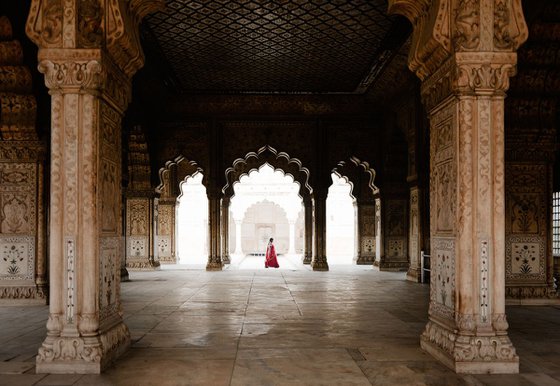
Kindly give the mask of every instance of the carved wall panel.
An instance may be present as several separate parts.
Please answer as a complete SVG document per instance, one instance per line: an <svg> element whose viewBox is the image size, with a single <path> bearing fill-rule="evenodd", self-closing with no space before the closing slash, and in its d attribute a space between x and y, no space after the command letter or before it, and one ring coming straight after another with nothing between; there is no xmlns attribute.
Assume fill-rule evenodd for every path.
<svg viewBox="0 0 560 386"><path fill-rule="evenodd" d="M517 291L513 287L529 285L533 286L538 285L546 287L549 274L548 262L552 259L551 254L547 247L549 243L549 232L548 205L550 200L548 196L550 186L549 181L548 166L543 163L521 163L509 162L506 166L506 283L508 294L512 298ZM543 296L547 297L546 291L543 291Z"/></svg>
<svg viewBox="0 0 560 386"><path fill-rule="evenodd" d="M408 257L408 239L407 235L408 225L407 219L408 205L408 201L403 199L393 198L386 198L382 199L383 208L382 215L382 221L381 225L383 228L382 232L384 240L384 249L380 264L380 269L395 269L404 270L408 269L409 264Z"/></svg>
<svg viewBox="0 0 560 386"><path fill-rule="evenodd" d="M34 237L26 236L0 236L0 280L16 281L17 280L26 280L30 281L34 280L35 274L35 241Z"/></svg>
<svg viewBox="0 0 560 386"><path fill-rule="evenodd" d="M127 201L127 234L132 236L141 235L147 235L149 228L149 201L144 198L136 199L128 198Z"/></svg>
<svg viewBox="0 0 560 386"><path fill-rule="evenodd" d="M158 205L157 230L157 250L160 263L169 263L173 264L176 262L175 257L175 249L174 245L175 235L175 206L174 202L170 203L165 202L165 203L160 200Z"/></svg>
<svg viewBox="0 0 560 386"><path fill-rule="evenodd" d="M148 258L148 252L149 248L148 243L148 237L144 236L131 236L127 238L128 248L127 247L128 253L127 260L137 258Z"/></svg>
<svg viewBox="0 0 560 386"><path fill-rule="evenodd" d="M38 248L36 244L38 239L43 243L45 239L41 236L45 226L39 215L41 197L39 196L38 183L41 174L36 163L13 160L0 159L0 299L46 299L46 278L44 266L45 262L43 253L44 247ZM5 142L4 147L8 147L14 142ZM14 144L13 151L22 146ZM41 281L40 291L35 285ZM36 273L41 277L36 278Z"/></svg>
<svg viewBox="0 0 560 386"><path fill-rule="evenodd" d="M100 317L101 323L112 316L119 312L120 288L119 284L120 280L120 242L119 238L113 237L105 237L101 239L100 246L101 255L99 268L100 272L99 279L99 295Z"/></svg>

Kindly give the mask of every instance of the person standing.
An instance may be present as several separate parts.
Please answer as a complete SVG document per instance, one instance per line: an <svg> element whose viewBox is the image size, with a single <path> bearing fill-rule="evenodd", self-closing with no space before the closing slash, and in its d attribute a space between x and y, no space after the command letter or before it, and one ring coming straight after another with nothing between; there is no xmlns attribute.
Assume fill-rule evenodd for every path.
<svg viewBox="0 0 560 386"><path fill-rule="evenodd" d="M273 267L275 268L279 268L279 266L275 249L273 242L273 238L270 238L267 247L265 259L265 268Z"/></svg>

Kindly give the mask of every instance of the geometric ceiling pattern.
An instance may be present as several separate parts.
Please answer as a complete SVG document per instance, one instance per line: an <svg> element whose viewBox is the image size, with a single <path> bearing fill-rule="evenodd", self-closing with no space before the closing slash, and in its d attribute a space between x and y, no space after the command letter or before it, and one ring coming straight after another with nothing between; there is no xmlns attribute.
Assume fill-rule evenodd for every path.
<svg viewBox="0 0 560 386"><path fill-rule="evenodd" d="M387 15L387 0L167 0L167 8L146 18L145 27L171 70L182 91L192 93L350 93L363 92L364 81L371 81L371 73L387 55L380 50L396 18Z"/></svg>

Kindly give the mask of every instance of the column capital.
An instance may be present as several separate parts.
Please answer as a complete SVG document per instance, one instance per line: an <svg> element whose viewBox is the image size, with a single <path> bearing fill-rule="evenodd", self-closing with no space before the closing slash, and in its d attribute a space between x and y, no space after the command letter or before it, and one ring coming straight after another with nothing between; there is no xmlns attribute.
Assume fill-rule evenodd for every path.
<svg viewBox="0 0 560 386"><path fill-rule="evenodd" d="M429 0L389 0L389 13L403 15L412 23L413 29L412 43L409 58L409 67L421 80L425 80L436 72L453 54L461 52L467 53L514 52L528 38L528 30L522 11L521 0L495 0L491 1L463 0L456 1L448 0L433 1Z"/></svg>
<svg viewBox="0 0 560 386"><path fill-rule="evenodd" d="M138 27L142 19L150 13L163 8L165 4L164 0L32 0L29 14L26 25L26 32L29 38L41 49L45 48L72 49L105 49L117 66L130 78L143 66L144 58L140 43Z"/></svg>

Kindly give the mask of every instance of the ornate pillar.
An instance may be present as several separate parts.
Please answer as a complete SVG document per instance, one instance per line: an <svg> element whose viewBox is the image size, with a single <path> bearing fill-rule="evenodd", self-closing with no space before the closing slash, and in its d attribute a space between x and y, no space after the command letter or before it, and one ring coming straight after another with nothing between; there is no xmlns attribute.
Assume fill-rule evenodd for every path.
<svg viewBox="0 0 560 386"><path fill-rule="evenodd" d="M159 269L161 263L155 260L154 255L154 215L156 211L154 197L154 192L146 191L148 192L128 191L126 201L126 212L127 216L126 223L126 268L134 270L150 270Z"/></svg>
<svg viewBox="0 0 560 386"><path fill-rule="evenodd" d="M375 199L375 258L373 264L374 266L379 267L381 260L381 252L383 249L382 226L381 225L381 200L378 195Z"/></svg>
<svg viewBox="0 0 560 386"><path fill-rule="evenodd" d="M313 256L311 266L315 271L328 271L329 267L328 266L326 252L326 201L328 192L328 188L319 188L314 190L313 194L314 204L314 221L313 225L314 229L313 236Z"/></svg>
<svg viewBox="0 0 560 386"><path fill-rule="evenodd" d="M394 192L388 185L381 191L381 222L383 243L381 250L381 256L379 264L380 270L391 271L406 271L409 265L408 254L407 216L408 202L400 191Z"/></svg>
<svg viewBox="0 0 560 386"><path fill-rule="evenodd" d="M222 260L224 264L230 264L229 247L229 217L230 197L223 197L221 204L221 222L222 230L221 234L222 248Z"/></svg>
<svg viewBox="0 0 560 386"><path fill-rule="evenodd" d="M157 252L157 256L160 264L177 264L176 249L176 207L178 191L177 176L177 163L171 163L160 173L161 183L157 190L160 195L158 202L158 211L156 232Z"/></svg>
<svg viewBox="0 0 560 386"><path fill-rule="evenodd" d="M374 263L376 247L375 238L375 202L372 200L357 202L357 243L356 241L357 253L356 264L361 265L369 265Z"/></svg>
<svg viewBox="0 0 560 386"><path fill-rule="evenodd" d="M207 271L221 270L223 266L221 256L220 218L220 204L221 198L219 192L214 191L208 190L209 220L208 222L209 226L209 251L208 262L206 268Z"/></svg>
<svg viewBox="0 0 560 386"><path fill-rule="evenodd" d="M82 1L32 1L26 34L39 46L39 70L45 74L45 81L51 95L51 177L49 237L50 277L49 317L47 323L47 335L37 356L36 373L98 373L127 349L130 343L130 335L123 321L120 300L121 225L121 119L129 101L132 76L143 63L137 28L139 21L160 3L148 1L110 1L103 7L97 2L88 2L88 23L77 23L86 11Z"/></svg>
<svg viewBox="0 0 560 386"><path fill-rule="evenodd" d="M31 71L23 64L23 51L19 41L12 38L11 22L4 15L0 19L0 85L0 254L1 269L0 274L0 304L46 304L48 288L46 264L46 235L44 171L46 145L38 139L36 128L36 116L37 104L33 94Z"/></svg>
<svg viewBox="0 0 560 386"><path fill-rule="evenodd" d="M312 256L313 232L313 209L312 200L310 196L306 196L303 200L304 206L304 249L303 264L311 264Z"/></svg>
<svg viewBox="0 0 560 386"><path fill-rule="evenodd" d="M408 242L409 249L408 254L409 252L410 264L407 273L407 280L419 282L421 277L420 267L421 239L421 231L419 195L420 190L417 185L410 188L409 217L409 244Z"/></svg>
<svg viewBox="0 0 560 386"><path fill-rule="evenodd" d="M421 338L421 347L458 373L518 373L519 359L507 334L508 325L505 313L504 109L504 97L515 68L517 47L528 37L520 0L436 2L404 0L389 0L390 10L407 16L415 26L409 66L422 80L422 97L430 118L430 209L432 269L430 291L429 321Z"/></svg>

